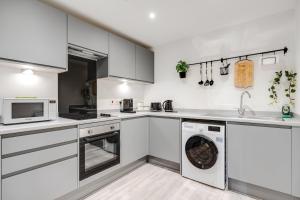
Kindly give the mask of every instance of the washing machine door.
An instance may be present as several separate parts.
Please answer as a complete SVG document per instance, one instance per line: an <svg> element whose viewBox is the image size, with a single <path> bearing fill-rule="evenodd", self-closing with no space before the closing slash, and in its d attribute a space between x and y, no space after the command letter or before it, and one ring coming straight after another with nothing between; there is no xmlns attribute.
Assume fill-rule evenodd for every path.
<svg viewBox="0 0 300 200"><path fill-rule="evenodd" d="M185 148L186 155L189 161L196 167L202 169L209 169L214 166L217 160L218 154L218 150L216 146L212 140L205 136L201 135L196 135L189 138L186 143Z"/></svg>

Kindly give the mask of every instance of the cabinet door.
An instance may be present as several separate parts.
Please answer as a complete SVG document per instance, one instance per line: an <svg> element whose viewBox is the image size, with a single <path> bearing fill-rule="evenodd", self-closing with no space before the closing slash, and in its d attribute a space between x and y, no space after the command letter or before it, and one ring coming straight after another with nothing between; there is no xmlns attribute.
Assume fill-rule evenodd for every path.
<svg viewBox="0 0 300 200"><path fill-rule="evenodd" d="M73 190L77 189L78 176L77 175L77 168L78 162L76 157L71 159L67 160L50 165L37 169L13 176L6 178L2 180L2 187L3 191L2 196L2 200L52 200L57 198Z"/></svg>
<svg viewBox="0 0 300 200"><path fill-rule="evenodd" d="M121 163L122 165L126 165L148 155L149 143L149 118L134 118L136 119L131 119L125 120L121 122Z"/></svg>
<svg viewBox="0 0 300 200"><path fill-rule="evenodd" d="M0 25L1 29L0 34L0 42L1 46L0 51L0 58L8 59L18 61L56 67L62 68L66 68L67 64L67 15L61 11L36 0L24 0L20 1L16 0L0 0Z"/></svg>
<svg viewBox="0 0 300 200"><path fill-rule="evenodd" d="M109 69L109 75L112 76L131 79L135 79L135 45L131 42L127 40L112 34L110 34L109 39L109 57L108 61Z"/></svg>
<svg viewBox="0 0 300 200"><path fill-rule="evenodd" d="M285 128L254 126L233 124L228 124L228 177L244 182L267 188L288 194L291 194L291 129Z"/></svg>
<svg viewBox="0 0 300 200"><path fill-rule="evenodd" d="M151 51L140 46L137 46L136 44L136 79L139 80L153 83L154 81L154 53Z"/></svg>
<svg viewBox="0 0 300 200"><path fill-rule="evenodd" d="M292 133L292 146L293 144L292 152L293 156L292 157L292 179L292 192L293 196L295 196L300 197L300 128L293 128Z"/></svg>
<svg viewBox="0 0 300 200"><path fill-rule="evenodd" d="M149 151L150 149L150 155L156 157L171 161L178 163L180 162L180 120L178 119L162 118L151 117L153 118L150 118L150 130L149 141L150 146Z"/></svg>
<svg viewBox="0 0 300 200"><path fill-rule="evenodd" d="M96 51L103 53L108 54L108 32L107 32L100 28L83 21L80 20L74 17L69 15L68 18L68 43L83 47L91 50Z"/></svg>

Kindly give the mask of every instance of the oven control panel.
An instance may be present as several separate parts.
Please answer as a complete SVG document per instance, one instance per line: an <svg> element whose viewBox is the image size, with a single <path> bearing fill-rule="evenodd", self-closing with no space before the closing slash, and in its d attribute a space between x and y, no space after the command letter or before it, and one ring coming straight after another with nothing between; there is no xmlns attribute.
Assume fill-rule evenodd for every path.
<svg viewBox="0 0 300 200"><path fill-rule="evenodd" d="M104 134L109 132L118 131L120 130L120 123L111 123L113 124L108 124L92 127L80 129L80 138L85 137L87 137L95 135L99 135Z"/></svg>

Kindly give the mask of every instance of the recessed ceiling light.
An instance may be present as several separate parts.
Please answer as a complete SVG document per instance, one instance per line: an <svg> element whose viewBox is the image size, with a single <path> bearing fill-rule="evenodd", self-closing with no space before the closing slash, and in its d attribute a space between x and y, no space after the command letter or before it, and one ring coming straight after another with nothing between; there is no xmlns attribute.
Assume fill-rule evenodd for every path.
<svg viewBox="0 0 300 200"><path fill-rule="evenodd" d="M149 15L150 20L151 19L155 19L156 18L156 14L154 12L150 12Z"/></svg>

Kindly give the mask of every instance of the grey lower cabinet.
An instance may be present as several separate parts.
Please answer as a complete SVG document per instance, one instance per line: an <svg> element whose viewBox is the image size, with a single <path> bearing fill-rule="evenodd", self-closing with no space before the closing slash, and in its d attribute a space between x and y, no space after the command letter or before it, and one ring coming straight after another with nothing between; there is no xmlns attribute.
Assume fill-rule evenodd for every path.
<svg viewBox="0 0 300 200"><path fill-rule="evenodd" d="M131 163L148 155L149 143L149 119L148 117L144 117L142 118L138 118L122 120L121 123L121 163L123 166Z"/></svg>
<svg viewBox="0 0 300 200"><path fill-rule="evenodd" d="M78 188L78 132L76 127L66 127L64 128L59 128L6 135L3 134L1 144L2 144L1 163L2 168L1 172L2 194L2 200L42 200L52 200L57 198Z"/></svg>
<svg viewBox="0 0 300 200"><path fill-rule="evenodd" d="M181 119L171 118L150 117L149 130L149 154L152 156L170 161L177 163L180 163L180 120Z"/></svg>
<svg viewBox="0 0 300 200"><path fill-rule="evenodd" d="M140 46L136 45L135 49L136 51L135 58L136 76L136 80L139 80L147 82L154 83L154 53L150 50Z"/></svg>
<svg viewBox="0 0 300 200"><path fill-rule="evenodd" d="M48 5L37 0L0 0L0 25L1 29L0 34L0 42L1 46L0 51L0 58L2 59L48 66L65 69L67 66L67 15L62 11Z"/></svg>
<svg viewBox="0 0 300 200"><path fill-rule="evenodd" d="M77 188L77 168L78 162L76 157L71 159L67 160L50 165L10 177L2 180L2 200L52 200L57 198Z"/></svg>
<svg viewBox="0 0 300 200"><path fill-rule="evenodd" d="M292 160L291 143L292 145L291 129L283 127L265 127L252 125L238 124L228 124L227 130L228 138L228 177L240 181L288 194L291 194L292 186L291 166Z"/></svg>
<svg viewBox="0 0 300 200"><path fill-rule="evenodd" d="M293 140L292 147L292 187L292 195L300 198L300 128L293 128L292 131L292 142Z"/></svg>
<svg viewBox="0 0 300 200"><path fill-rule="evenodd" d="M122 78L135 79L135 44L125 39L113 34L109 34L109 51L108 66L108 70L109 76L121 77Z"/></svg>
<svg viewBox="0 0 300 200"><path fill-rule="evenodd" d="M91 50L99 52L106 54L108 54L108 32L98 27L83 21L70 15L68 15L68 43L82 47Z"/></svg>

